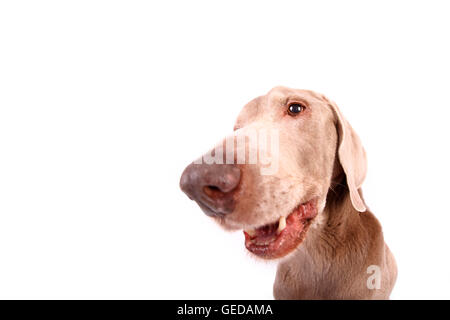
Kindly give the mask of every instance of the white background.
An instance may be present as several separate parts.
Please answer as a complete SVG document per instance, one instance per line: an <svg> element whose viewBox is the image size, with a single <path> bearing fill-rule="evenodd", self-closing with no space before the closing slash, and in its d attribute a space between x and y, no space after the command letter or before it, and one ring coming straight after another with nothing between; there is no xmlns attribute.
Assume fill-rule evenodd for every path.
<svg viewBox="0 0 450 320"><path fill-rule="evenodd" d="M450 298L449 223L449 126L450 22L445 1L316 1L312 2L218 1L5 1L0 4L0 298L271 298L275 266L254 260L245 252L242 233L225 233L201 213L200 209L178 189L179 178L184 167L231 131L238 112L246 102L278 85L317 90L334 99L361 137L369 156L369 173L363 189L368 204L383 225L385 237L399 264L399 278L391 298Z"/></svg>

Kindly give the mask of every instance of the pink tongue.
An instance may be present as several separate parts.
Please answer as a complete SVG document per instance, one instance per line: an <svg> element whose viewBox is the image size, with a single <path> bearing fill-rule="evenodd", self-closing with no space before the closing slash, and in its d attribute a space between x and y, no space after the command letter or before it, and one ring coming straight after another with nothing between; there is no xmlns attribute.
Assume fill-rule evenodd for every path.
<svg viewBox="0 0 450 320"><path fill-rule="evenodd" d="M269 236L276 233L278 227L278 223L274 223L274 224L264 226L257 229L256 230L257 236L263 236L261 237Z"/></svg>
<svg viewBox="0 0 450 320"><path fill-rule="evenodd" d="M270 243L276 240L278 235L274 234L273 235L259 236L253 239L254 243L260 245L265 245Z"/></svg>
<svg viewBox="0 0 450 320"><path fill-rule="evenodd" d="M267 225L259 228L255 230L256 234L251 238L258 244L266 244L274 241L277 237L278 236L277 231L278 227L278 223L274 223L274 224Z"/></svg>

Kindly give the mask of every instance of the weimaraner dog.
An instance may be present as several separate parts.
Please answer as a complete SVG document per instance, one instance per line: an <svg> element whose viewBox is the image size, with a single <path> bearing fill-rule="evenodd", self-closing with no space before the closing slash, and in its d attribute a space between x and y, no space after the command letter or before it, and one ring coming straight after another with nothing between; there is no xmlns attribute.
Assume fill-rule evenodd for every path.
<svg viewBox="0 0 450 320"><path fill-rule="evenodd" d="M180 185L189 198L196 201L202 210L227 230L244 230L245 246L255 256L265 259L278 259L278 267L273 290L275 299L388 299L395 283L397 275L396 261L384 241L381 225L375 217L367 208L362 196L361 187L367 172L366 155L360 140L335 103L320 94L306 90L298 90L282 87L276 87L265 95L252 100L243 108L236 122L233 135L225 139L212 150L188 166L182 174ZM261 138L255 147L255 138ZM257 135L264 130L265 135Z"/></svg>

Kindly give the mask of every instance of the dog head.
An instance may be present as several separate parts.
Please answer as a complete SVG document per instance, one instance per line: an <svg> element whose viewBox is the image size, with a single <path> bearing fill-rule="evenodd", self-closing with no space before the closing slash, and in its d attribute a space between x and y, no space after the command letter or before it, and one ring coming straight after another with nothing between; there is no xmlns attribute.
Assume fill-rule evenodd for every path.
<svg viewBox="0 0 450 320"><path fill-rule="evenodd" d="M244 229L245 243L248 250L260 257L270 259L283 257L298 247L305 237L311 223L324 209L333 174L340 170L345 173L352 203L356 210L365 211L365 206L358 191L365 177L366 171L366 158L364 150L358 137L335 104L322 95L306 90L297 90L277 86L266 94L251 101L243 108L235 124L234 133L219 143L216 147L187 167L183 173L180 182L181 188L191 199L195 200L205 213L215 219L226 229Z"/></svg>

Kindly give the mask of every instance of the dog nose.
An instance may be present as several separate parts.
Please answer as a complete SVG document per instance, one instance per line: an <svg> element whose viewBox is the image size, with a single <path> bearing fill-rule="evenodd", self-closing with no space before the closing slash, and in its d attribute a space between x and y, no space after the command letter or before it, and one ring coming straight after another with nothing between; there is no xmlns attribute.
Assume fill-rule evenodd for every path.
<svg viewBox="0 0 450 320"><path fill-rule="evenodd" d="M189 198L196 201L200 207L207 215L214 216L222 216L231 213L235 207L235 192L239 184L241 176L241 170L236 166L232 164L197 164L193 163L186 168L183 173L180 180L180 186L183 192L187 194Z"/></svg>

